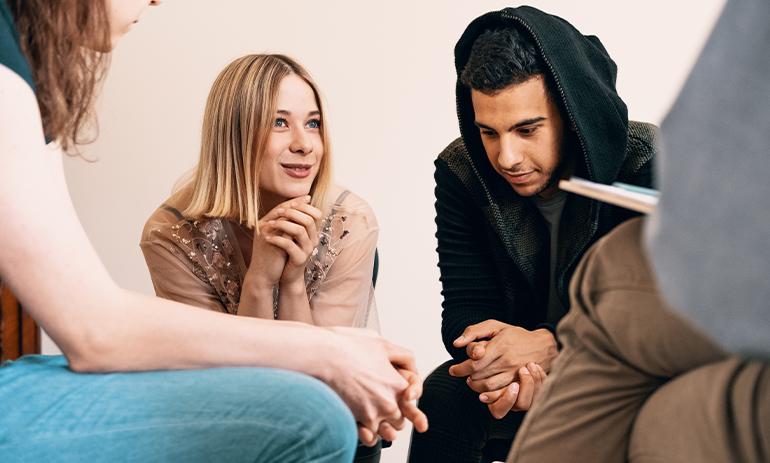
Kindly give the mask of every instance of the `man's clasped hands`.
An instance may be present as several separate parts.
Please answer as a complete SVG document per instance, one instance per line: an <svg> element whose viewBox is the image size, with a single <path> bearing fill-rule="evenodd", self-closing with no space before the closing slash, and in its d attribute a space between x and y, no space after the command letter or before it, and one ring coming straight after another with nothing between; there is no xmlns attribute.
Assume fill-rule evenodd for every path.
<svg viewBox="0 0 770 463"><path fill-rule="evenodd" d="M494 418L502 419L509 411L524 411L529 409L540 390L553 361L558 353L556 340L551 332L545 329L530 331L494 320L488 320L468 327L454 342L454 346L460 348L465 347L469 359L449 368L449 373L456 377L467 377L467 384L473 391L478 392L480 401L486 403ZM537 359L537 361L528 361L524 359Z"/></svg>

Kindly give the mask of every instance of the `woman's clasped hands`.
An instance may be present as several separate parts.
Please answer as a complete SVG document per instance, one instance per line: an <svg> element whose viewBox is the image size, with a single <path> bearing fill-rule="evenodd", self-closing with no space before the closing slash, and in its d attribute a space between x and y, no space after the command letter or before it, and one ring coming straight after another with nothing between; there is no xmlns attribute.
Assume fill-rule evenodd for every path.
<svg viewBox="0 0 770 463"><path fill-rule="evenodd" d="M252 264L259 273L263 282L272 285L278 284L289 285L301 281L304 288L304 269L308 258L318 243L318 231L322 217L321 211L310 205L310 195L283 202L264 215L258 222L259 235L255 235L252 253Z"/></svg>
<svg viewBox="0 0 770 463"><path fill-rule="evenodd" d="M254 315L264 318L273 318L272 293L277 284L279 289L278 309L274 318L301 321L313 323L305 291L304 272L308 258L318 244L320 224L323 216L321 211L310 204L311 196L303 196L282 202L261 217L258 222L259 233L254 233L251 259L244 282L244 292L262 294L257 298L259 309ZM249 299L247 296L245 311L244 315L251 315Z"/></svg>

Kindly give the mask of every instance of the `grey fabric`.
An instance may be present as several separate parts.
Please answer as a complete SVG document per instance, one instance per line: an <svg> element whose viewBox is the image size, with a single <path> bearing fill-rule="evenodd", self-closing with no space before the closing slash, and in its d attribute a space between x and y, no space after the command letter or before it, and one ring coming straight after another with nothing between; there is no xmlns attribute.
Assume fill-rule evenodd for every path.
<svg viewBox="0 0 770 463"><path fill-rule="evenodd" d="M656 179L662 194L659 206L646 227L646 242L662 291L670 304L687 316L728 350L767 360L770 356L770 182L770 71L770 3L766 0L730 0L674 106L662 125L663 150L656 165Z"/></svg>
<svg viewBox="0 0 770 463"><path fill-rule="evenodd" d="M550 260L550 287L546 323L556 326L558 322L566 313L566 309L560 300L556 288L555 270L556 268L556 257L558 253L558 243L559 225L561 217L568 194L566 191L560 191L554 196L547 199L532 197L531 199L546 220L551 239Z"/></svg>

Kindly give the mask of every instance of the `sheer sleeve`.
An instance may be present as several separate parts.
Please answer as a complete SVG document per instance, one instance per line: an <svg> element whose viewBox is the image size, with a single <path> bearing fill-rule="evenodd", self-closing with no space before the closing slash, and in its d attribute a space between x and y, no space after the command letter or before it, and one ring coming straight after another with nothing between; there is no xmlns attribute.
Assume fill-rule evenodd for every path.
<svg viewBox="0 0 770 463"><path fill-rule="evenodd" d="M363 199L351 192L326 220L324 228L328 229L321 238L330 240L327 251L328 256L320 256L320 260L334 258L327 272L314 293L309 292L310 302L314 321L317 325L330 326L365 326L379 331L372 282L373 267L379 229L373 210Z"/></svg>
<svg viewBox="0 0 770 463"><path fill-rule="evenodd" d="M240 265L235 257L236 253L227 237L227 233L221 225L221 221L191 222L181 218L175 208L163 204L148 220L143 231L140 243L157 296L163 298L215 311L235 313L240 293Z"/></svg>
<svg viewBox="0 0 770 463"><path fill-rule="evenodd" d="M162 244L143 240L140 245L151 276L156 296L167 299L219 312L227 312L218 295L214 293L212 287L201 281L194 273L191 261L189 267L168 248Z"/></svg>

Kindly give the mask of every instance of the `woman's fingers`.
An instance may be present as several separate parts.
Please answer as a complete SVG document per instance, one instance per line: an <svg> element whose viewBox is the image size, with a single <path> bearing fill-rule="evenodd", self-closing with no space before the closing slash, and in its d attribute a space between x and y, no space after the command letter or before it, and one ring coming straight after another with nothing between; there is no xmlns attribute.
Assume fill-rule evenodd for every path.
<svg viewBox="0 0 770 463"><path fill-rule="evenodd" d="M311 252L306 252L293 240L291 236L281 236L273 235L271 236L266 236L265 240L269 243L285 251L288 256L290 264L295 267L304 266Z"/></svg>
<svg viewBox="0 0 770 463"><path fill-rule="evenodd" d="M369 429L357 422L358 432L358 439L365 445L370 447L375 445L377 441L377 435Z"/></svg>
<svg viewBox="0 0 770 463"><path fill-rule="evenodd" d="M309 216L317 223L323 218L323 214L320 210L309 204L309 202L295 202L289 203L293 206L290 208L299 211Z"/></svg>
<svg viewBox="0 0 770 463"><path fill-rule="evenodd" d="M272 209L258 221L259 235L253 237L252 261L249 270L252 279L271 286L281 281L295 281L303 277L304 267L310 254L317 244L318 236L316 221L321 219L321 212L310 204L310 195L285 201Z"/></svg>
<svg viewBox="0 0 770 463"><path fill-rule="evenodd" d="M309 196L305 196L287 200L279 204L271 210L266 213L260 220L266 222L270 220L275 220L279 218L282 212L289 209L301 207L301 205L309 205L311 197Z"/></svg>
<svg viewBox="0 0 770 463"><path fill-rule="evenodd" d="M289 235L293 238L306 253L310 253L317 246L318 238L318 230L317 223L320 222L322 215L321 211L306 203L296 200L292 200L281 204L260 220L262 227L260 231L266 234L277 234L275 233L268 233L272 230L277 230Z"/></svg>
<svg viewBox="0 0 770 463"><path fill-rule="evenodd" d="M378 430L378 434L385 440L389 441L393 441L396 439L398 430L393 427L389 422L381 422Z"/></svg>
<svg viewBox="0 0 770 463"><path fill-rule="evenodd" d="M278 231L290 236L298 245L301 248L308 254L317 246L318 238L314 225L309 228L302 224L287 220L278 219L274 221L269 221L268 224L273 230ZM280 233L272 233L271 234L277 235Z"/></svg>
<svg viewBox="0 0 770 463"><path fill-rule="evenodd" d="M300 225L305 229L308 236L315 240L318 235L318 221L319 223L321 218L317 219L316 216L320 217L321 213L320 211L309 205L302 205L301 208L286 209L280 213L280 217L278 221L286 220Z"/></svg>

